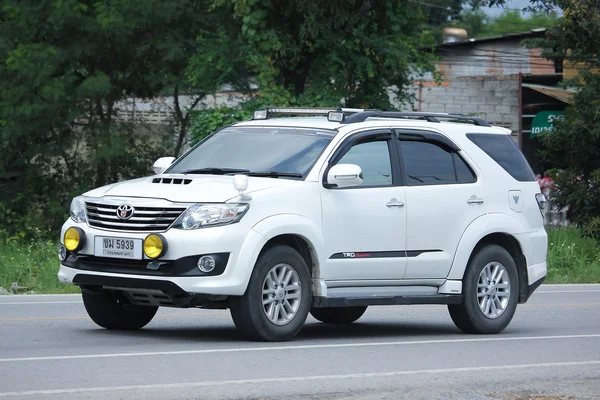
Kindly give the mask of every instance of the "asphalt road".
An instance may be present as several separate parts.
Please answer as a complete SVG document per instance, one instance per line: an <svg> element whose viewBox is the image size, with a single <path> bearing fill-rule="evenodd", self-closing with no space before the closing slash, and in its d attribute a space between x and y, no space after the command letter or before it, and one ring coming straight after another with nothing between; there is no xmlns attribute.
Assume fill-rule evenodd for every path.
<svg viewBox="0 0 600 400"><path fill-rule="evenodd" d="M502 334L489 336L465 335L456 330L444 306L403 306L371 307L358 323L345 327L326 326L310 318L297 340L285 343L259 343L246 341L237 333L227 311L160 309L154 320L143 330L131 333L107 331L97 327L88 319L79 296L0 296L0 398L69 399L347 399L568 399L600 399L600 285L543 285L526 304L519 306L511 324Z"/></svg>

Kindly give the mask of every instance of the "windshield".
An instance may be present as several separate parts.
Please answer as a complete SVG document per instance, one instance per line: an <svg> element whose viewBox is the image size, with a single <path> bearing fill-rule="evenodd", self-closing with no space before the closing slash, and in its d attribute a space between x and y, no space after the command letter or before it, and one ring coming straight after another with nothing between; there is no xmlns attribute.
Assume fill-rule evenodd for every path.
<svg viewBox="0 0 600 400"><path fill-rule="evenodd" d="M202 171L226 173L247 172L252 173L267 172L294 175L305 177L323 151L335 135L334 131L301 128L279 127L234 127L224 128L204 141L171 167L166 173L202 173Z"/></svg>

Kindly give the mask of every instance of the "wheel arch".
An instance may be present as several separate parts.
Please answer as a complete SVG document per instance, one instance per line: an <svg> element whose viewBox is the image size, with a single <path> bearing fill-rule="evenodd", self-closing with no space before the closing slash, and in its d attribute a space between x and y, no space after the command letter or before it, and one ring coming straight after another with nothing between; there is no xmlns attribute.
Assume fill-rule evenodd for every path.
<svg viewBox="0 0 600 400"><path fill-rule="evenodd" d="M478 250L487 245L494 244L503 247L512 257L517 267L519 282L519 303L526 302L528 295L528 281L527 262L525 254L523 250L523 245L519 240L519 234L525 232L524 228L516 219L504 214L489 214L474 221L467 229L462 237L455 255L448 279L457 280L462 280L466 271L467 267Z"/></svg>
<svg viewBox="0 0 600 400"><path fill-rule="evenodd" d="M319 254L322 254L323 240L322 234L316 224L307 218L299 215L289 214L284 214L267 218L261 221L253 227L253 230L262 235L266 241L260 250L252 260L252 268L262 252L273 246L278 245L285 245L294 248L303 258L309 268L310 275L313 281L317 281L321 275ZM318 291L318 285L314 285L314 291Z"/></svg>

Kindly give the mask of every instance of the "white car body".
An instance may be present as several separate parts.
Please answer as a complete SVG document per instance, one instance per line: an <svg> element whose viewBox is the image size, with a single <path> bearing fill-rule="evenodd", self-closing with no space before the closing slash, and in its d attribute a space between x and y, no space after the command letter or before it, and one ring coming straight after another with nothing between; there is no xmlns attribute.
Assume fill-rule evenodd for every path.
<svg viewBox="0 0 600 400"><path fill-rule="evenodd" d="M195 203L248 203L250 208L237 223L191 230L170 228L160 231L169 248L159 261L164 262L207 254L229 254L224 271L218 276L160 276L143 269L125 273L111 272L110 268L78 269L68 260L62 262L58 276L60 281L85 285L94 282L104 287L152 295L157 287L154 282L170 282L185 293L214 300L244 295L259 255L268 242L280 240L299 249L311 270L313 303L317 306L344 305L350 299L364 299L355 304L398 304L429 303L449 304L460 301L465 271L478 243L495 243L505 247L515 259L519 272L519 302L524 302L546 276L547 237L536 196L541 191L536 180L518 181L471 140L465 134L508 135L504 128L449 122L432 122L411 119L371 118L363 122L343 124L320 117L278 118L240 122L234 127L306 127L334 131L334 135L304 179L296 179L248 176L246 189L241 194L234 186L235 175L186 175L165 173L101 187L83 194L91 202L119 204L131 204L134 208L175 204L186 207ZM456 145L460 156L476 174L476 182L468 183L411 186L404 184L379 187L342 189L325 187L330 160L347 141L359 134L392 129L428 132L441 135ZM61 242L67 229L76 225L85 233L85 244L77 253L78 257L94 257L95 237L144 239L149 232L103 229L69 219L62 227ZM191 179L189 184L153 183L158 179ZM156 305L181 305L172 299L163 302Z"/></svg>

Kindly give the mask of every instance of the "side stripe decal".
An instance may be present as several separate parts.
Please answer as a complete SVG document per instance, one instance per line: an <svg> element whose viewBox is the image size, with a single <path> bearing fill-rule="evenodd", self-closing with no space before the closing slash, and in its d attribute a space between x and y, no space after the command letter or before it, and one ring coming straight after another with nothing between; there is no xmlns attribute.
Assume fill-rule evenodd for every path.
<svg viewBox="0 0 600 400"><path fill-rule="evenodd" d="M386 251L364 252L346 252L336 253L330 256L330 259L347 259L370 258L395 258L416 257L424 253L433 252L440 252L443 250L420 250Z"/></svg>

